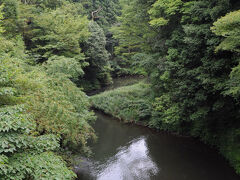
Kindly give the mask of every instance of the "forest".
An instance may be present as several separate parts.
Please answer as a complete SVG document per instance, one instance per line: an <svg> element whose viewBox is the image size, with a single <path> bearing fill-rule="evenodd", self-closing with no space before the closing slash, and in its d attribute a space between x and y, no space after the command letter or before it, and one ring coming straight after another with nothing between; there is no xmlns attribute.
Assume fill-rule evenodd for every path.
<svg viewBox="0 0 240 180"><path fill-rule="evenodd" d="M80 0L0 0L0 179L7 180L75 179L77 177L66 159L62 154L65 148L70 148L88 156L92 152L87 142L97 140L97 136L92 126L97 119L92 108L98 109L123 121L139 124L161 131L194 137L217 149L235 170L240 175L240 15L240 1L236 0ZM136 84L101 93L90 97L88 93L110 85L115 77L124 77L126 76L141 76L145 79Z"/></svg>

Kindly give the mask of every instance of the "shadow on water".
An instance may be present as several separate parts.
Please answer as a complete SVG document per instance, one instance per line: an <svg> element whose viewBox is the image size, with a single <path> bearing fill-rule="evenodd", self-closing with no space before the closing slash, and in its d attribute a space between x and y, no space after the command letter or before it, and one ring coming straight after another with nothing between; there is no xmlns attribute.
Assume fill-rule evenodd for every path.
<svg viewBox="0 0 240 180"><path fill-rule="evenodd" d="M158 133L146 128L133 125L127 125L119 122L114 119L99 112L95 112L98 118L94 127L99 138L97 143L91 145L94 154L90 159L82 158L82 162L74 166L75 172L78 174L79 180L90 180L94 179L101 180L239 180L240 177L235 174L233 169L229 167L228 163L214 150L203 144L191 138L179 137L163 133Z"/></svg>

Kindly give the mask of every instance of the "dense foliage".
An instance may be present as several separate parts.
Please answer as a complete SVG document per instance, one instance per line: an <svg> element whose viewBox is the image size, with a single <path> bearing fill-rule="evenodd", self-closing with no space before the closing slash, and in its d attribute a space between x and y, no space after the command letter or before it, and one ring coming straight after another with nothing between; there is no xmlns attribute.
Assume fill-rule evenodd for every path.
<svg viewBox="0 0 240 180"><path fill-rule="evenodd" d="M86 90L98 89L102 86L106 85L111 84L112 80L111 75L110 73L111 69L109 61L110 54L108 52L105 48L106 44L106 38L103 31L100 27L96 22L93 22L89 23L89 31L91 35L86 42L83 47L85 53L88 58L87 61L90 64L83 71L87 72L83 78L82 81L80 79L80 83L81 85L82 83Z"/></svg>
<svg viewBox="0 0 240 180"><path fill-rule="evenodd" d="M28 14L28 4L22 4L18 1L9 0L4 0L1 6L2 13L0 13L1 24L0 31L0 104L0 179L73 179L77 176L69 169L64 161L57 153L61 147L76 147L84 153L90 152L86 142L90 139L95 138L95 134L90 124L95 118L94 114L89 109L90 104L87 97L71 80L73 81L83 74L82 68L84 64L81 62L84 56L78 49L80 47L77 42L72 42L71 35L86 37L80 30L85 28L88 35L88 21L85 17L84 24L72 29L74 31L79 34L68 34L65 29L58 29L59 34L63 33L66 37L50 32L56 30L57 24L46 24L48 20L43 21L36 16L34 20L39 23L38 28L46 28L41 30L41 34L37 33L37 28L32 30L25 27L25 14L18 14L13 16L12 12L17 12L25 10ZM60 9L57 8L49 13L47 11L41 14L42 18L47 15L47 19L57 14ZM36 46L34 39L30 45L27 39L31 33L36 38L36 42L45 39ZM67 4L60 10L73 11L73 4ZM59 49L63 54L54 54L53 50L58 44ZM59 19L55 17L51 20L57 22ZM9 23L13 26L15 22L15 27L11 29ZM43 60L48 62L35 64ZM71 22L78 22L71 18ZM26 45L28 51L24 50ZM68 17L61 16L63 19ZM69 39L65 38L69 35Z"/></svg>
<svg viewBox="0 0 240 180"><path fill-rule="evenodd" d="M74 2L80 2L83 6L87 15L89 19L93 19L103 28L106 33L108 32L108 28L112 26L113 24L117 22L117 16L120 15L120 8L119 1L117 0L71 0ZM92 13L93 12L94 12L97 11L94 16L93 18Z"/></svg>
<svg viewBox="0 0 240 180"><path fill-rule="evenodd" d="M222 154L227 158L240 175L240 113L239 109L240 85L240 66L239 62L240 44L240 3L236 0L130 0L4 0L0 0L0 156L0 179L72 179L76 176L69 169L60 156L56 155L60 147L78 147L82 152L89 153L87 141L95 136L91 124L95 118L94 114L89 110L90 106L89 99L82 90L87 91L100 88L111 83L113 75L142 74L148 76L148 84L142 83L97 95L91 98L92 104L96 107L125 121L143 123L153 128L198 137L203 141L217 147Z"/></svg>
<svg viewBox="0 0 240 180"><path fill-rule="evenodd" d="M121 57L124 63L135 65L135 68L144 68L150 79L152 92L155 95L151 102L145 101L151 108L151 116L149 119L148 125L154 128L198 137L205 142L217 147L222 154L226 157L235 168L238 173L240 173L240 148L239 135L240 130L239 111L239 35L240 31L239 22L239 10L234 12L240 7L238 1L222 0L203 0L197 1L193 0L189 1L177 0L134 0L130 2L122 0L122 14L119 18L119 24L111 29L115 37L119 42L119 46L115 48L115 53ZM102 97L113 100L115 105L120 111L118 115L112 114L119 117L125 109L118 102L111 98L113 95L118 97L126 92L122 90L119 90L94 97L94 105L98 107L98 103ZM136 102L140 98L142 97L135 97ZM126 98L131 100L131 95ZM102 106L108 105L104 103ZM105 107L104 110L109 109Z"/></svg>
<svg viewBox="0 0 240 180"><path fill-rule="evenodd" d="M95 137L94 131L90 125L95 119L94 113L89 110L90 106L87 95L76 86L83 87L87 90L101 87L111 83L110 54L106 49L109 44L106 39L111 40L111 35L106 37L108 27L115 23L118 10L118 2L101 1L97 2L93 1L49 0L38 1L34 0L0 0L1 9L0 22L0 91L0 137L1 141L0 152L1 165L0 170L0 179L73 179L75 175L66 165L62 158L56 155L60 148L68 147L75 148L86 154L91 153L86 141ZM96 14L97 18L92 18L91 13L101 6L101 12Z"/></svg>
<svg viewBox="0 0 240 180"><path fill-rule="evenodd" d="M19 29L23 37L28 51L37 63L45 63L52 67L50 71L55 72L60 72L64 73L79 86L84 88L86 90L96 89L111 83L109 59L111 54L106 50L107 44L106 37L102 28L98 25L99 21L94 19L89 21L88 16L92 12L87 8L83 8L87 5L83 2L79 3L80 2L71 3L68 1L61 1L53 6L46 8L45 5L40 6L36 3L33 2L24 4L18 4L15 8L19 9L19 14L18 23Z"/></svg>
<svg viewBox="0 0 240 180"><path fill-rule="evenodd" d="M54 154L53 152L59 148L60 136L67 128L61 128L59 132L55 132L55 134L45 133L42 136L37 129L38 128L46 129L49 127L44 123L40 124L36 116L37 114L30 109L37 108L35 102L37 102L43 106L43 102L33 100L36 98L33 93L40 94L41 87L46 87L47 85L42 84L39 79L34 80L30 77L34 73L25 73L24 67L24 62L18 54L20 50L14 53L14 49L7 53L8 55L3 52L7 50L2 48L1 48L0 75L0 135L1 142L0 149L0 159L1 163L0 168L0 179L24 179L28 178L39 179L48 179L53 177L63 179L71 179L75 176L66 166L62 159ZM52 120L48 112L44 112L44 116L48 116L47 121ZM6 41L2 38L2 43L12 43ZM69 122L64 122L66 126ZM55 121L56 125L59 123Z"/></svg>
<svg viewBox="0 0 240 180"><path fill-rule="evenodd" d="M115 57L112 61L115 73L118 75L135 74L145 74L145 70L138 65L140 64L131 57L140 51L151 48L146 42L150 41L149 37L152 36L149 32L151 31L151 27L148 24L148 18L144 14L147 10L144 5L142 5L135 1L131 1L121 0L120 2L122 6L122 10L121 11L122 15L118 19L119 23L114 25L111 29L114 38L118 40L118 46L115 47ZM140 12L138 8L135 8L139 6L142 8Z"/></svg>

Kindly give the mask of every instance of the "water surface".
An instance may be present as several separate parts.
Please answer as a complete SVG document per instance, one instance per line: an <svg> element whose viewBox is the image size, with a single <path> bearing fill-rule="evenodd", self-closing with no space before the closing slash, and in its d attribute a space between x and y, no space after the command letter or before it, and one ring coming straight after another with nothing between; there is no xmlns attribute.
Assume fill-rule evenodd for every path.
<svg viewBox="0 0 240 180"><path fill-rule="evenodd" d="M83 160L81 163L76 163L74 166L80 180L90 180L94 179L101 180L240 180L240 177L235 174L233 169L229 165L217 152L193 138L172 136L166 133L158 133L146 128L133 125L122 124L118 121L99 112L96 112L98 119L94 127L99 138L97 143L91 145L94 154L90 159L77 157Z"/></svg>

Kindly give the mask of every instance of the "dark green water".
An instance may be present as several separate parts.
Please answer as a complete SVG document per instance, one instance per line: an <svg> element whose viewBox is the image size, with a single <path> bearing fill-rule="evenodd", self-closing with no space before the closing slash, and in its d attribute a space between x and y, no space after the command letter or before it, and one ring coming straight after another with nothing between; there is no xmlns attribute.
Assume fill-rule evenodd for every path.
<svg viewBox="0 0 240 180"><path fill-rule="evenodd" d="M194 139L185 137L178 137L164 133L158 133L146 128L133 125L129 125L123 124L118 121L99 112L96 112L98 119L94 127L99 137L98 142L91 146L94 154L91 158L87 159L83 158L81 163L74 166L80 180L88 180L92 179L103 180L239 180L240 177L235 174L234 171L224 159L214 150Z"/></svg>
<svg viewBox="0 0 240 180"><path fill-rule="evenodd" d="M240 180L240 177L236 175L234 171L224 159L224 158L217 153L217 151L212 149L200 142L192 138L183 137L179 137L165 133L158 133L147 128L134 125L129 125L121 123L115 119L105 115L100 112L95 112L98 118L94 126L95 131L99 137L97 143L91 145L94 155L90 158L84 158L76 155L74 169L77 174L79 180L164 180ZM88 95L96 94L106 90L110 90L122 86L130 85L143 80L143 78L138 77L115 78L113 85L97 91L92 92Z"/></svg>

